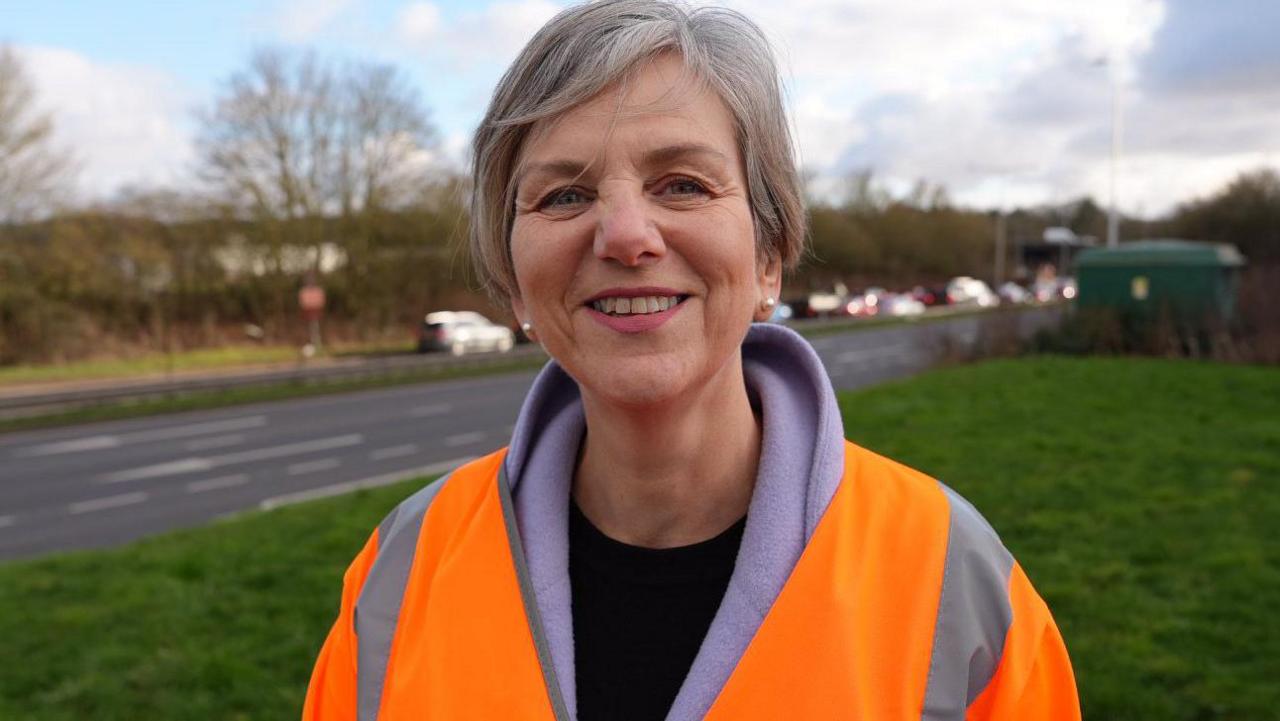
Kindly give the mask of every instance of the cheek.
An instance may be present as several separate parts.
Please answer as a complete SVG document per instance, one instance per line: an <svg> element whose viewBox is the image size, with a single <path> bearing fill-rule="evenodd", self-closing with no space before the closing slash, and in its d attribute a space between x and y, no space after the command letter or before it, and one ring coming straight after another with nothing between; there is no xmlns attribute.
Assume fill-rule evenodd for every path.
<svg viewBox="0 0 1280 721"><path fill-rule="evenodd" d="M690 259L701 269L711 285L717 285L737 293L753 288L756 272L754 226L744 209L742 212L726 212L710 214L696 231L689 252L695 257Z"/></svg>
<svg viewBox="0 0 1280 721"><path fill-rule="evenodd" d="M562 297L571 280L575 265L572 249L566 243L563 235L535 223L517 224L512 230L511 251L514 274L521 294L529 307L544 304Z"/></svg>

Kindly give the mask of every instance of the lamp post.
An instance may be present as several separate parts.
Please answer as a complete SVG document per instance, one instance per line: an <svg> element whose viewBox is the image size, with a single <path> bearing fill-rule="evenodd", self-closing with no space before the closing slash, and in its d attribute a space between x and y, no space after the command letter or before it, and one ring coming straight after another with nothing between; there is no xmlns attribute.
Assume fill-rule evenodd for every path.
<svg viewBox="0 0 1280 721"><path fill-rule="evenodd" d="M1116 52L1112 51L1111 55L1097 59L1094 64L1107 67L1111 88L1111 118L1110 177L1110 186L1107 231L1107 248L1113 248L1118 245L1119 233L1118 189L1118 168L1121 157L1122 133L1122 89L1120 65Z"/></svg>

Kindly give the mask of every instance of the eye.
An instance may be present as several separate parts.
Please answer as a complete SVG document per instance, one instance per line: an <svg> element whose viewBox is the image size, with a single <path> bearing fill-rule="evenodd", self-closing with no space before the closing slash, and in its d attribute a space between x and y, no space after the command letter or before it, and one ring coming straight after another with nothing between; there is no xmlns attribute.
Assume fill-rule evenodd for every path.
<svg viewBox="0 0 1280 721"><path fill-rule="evenodd" d="M546 209L571 209L589 201L585 192L575 187L557 189L548 194L539 204L539 208Z"/></svg>
<svg viewBox="0 0 1280 721"><path fill-rule="evenodd" d="M677 198L688 198L709 194L706 186L699 182L690 178L684 177L678 177L673 179L661 189L660 194L662 194Z"/></svg>

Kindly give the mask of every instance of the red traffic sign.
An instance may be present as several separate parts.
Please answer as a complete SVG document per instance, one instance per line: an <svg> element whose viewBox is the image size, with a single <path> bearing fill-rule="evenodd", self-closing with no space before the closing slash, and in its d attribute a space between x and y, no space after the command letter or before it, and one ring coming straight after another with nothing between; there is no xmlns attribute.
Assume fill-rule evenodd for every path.
<svg viewBox="0 0 1280 721"><path fill-rule="evenodd" d="M299 305L304 314L310 317L318 317L322 312L325 306L325 293L322 287L315 285L303 286L299 291L298 298Z"/></svg>

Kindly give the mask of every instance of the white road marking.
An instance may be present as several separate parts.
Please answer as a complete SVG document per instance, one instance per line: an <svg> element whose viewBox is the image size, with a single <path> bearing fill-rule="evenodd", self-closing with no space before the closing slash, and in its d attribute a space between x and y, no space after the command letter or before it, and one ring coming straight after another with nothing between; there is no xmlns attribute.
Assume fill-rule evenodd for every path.
<svg viewBox="0 0 1280 721"><path fill-rule="evenodd" d="M189 451L195 451L210 450L239 444L245 442L245 436L242 434L231 434L229 435L219 436L203 439L199 439L186 442L184 448Z"/></svg>
<svg viewBox="0 0 1280 721"><path fill-rule="evenodd" d="M419 448L417 444L410 443L373 450L369 455L369 458L374 461L384 460L413 454L417 452Z"/></svg>
<svg viewBox="0 0 1280 721"><path fill-rule="evenodd" d="M192 494L216 490L233 487L246 484L249 480L248 474L234 474L188 483L186 486L186 492Z"/></svg>
<svg viewBox="0 0 1280 721"><path fill-rule="evenodd" d="M18 450L14 454L19 456L30 457L108 449L120 446L121 442L118 436L101 435L42 444Z"/></svg>
<svg viewBox="0 0 1280 721"><path fill-rule="evenodd" d="M96 479L100 483L113 483L207 471L228 465L279 458L363 444L364 439L361 434L347 434L333 437L206 457L195 457L103 474Z"/></svg>
<svg viewBox="0 0 1280 721"><path fill-rule="evenodd" d="M341 462L336 458L326 458L312 461L303 462L292 464L287 467L287 475L299 475L326 470L339 466Z"/></svg>
<svg viewBox="0 0 1280 721"><path fill-rule="evenodd" d="M151 478L207 471L215 468L208 458L187 458L180 460L156 464L99 475L97 481L101 483L115 483L147 479Z"/></svg>
<svg viewBox="0 0 1280 721"><path fill-rule="evenodd" d="M418 418L443 415L452 411L452 405L445 403L436 403L413 408L410 412L411 417Z"/></svg>
<svg viewBox="0 0 1280 721"><path fill-rule="evenodd" d="M231 419L119 434L93 436L41 444L17 451L16 455L29 457L115 448L125 444L161 440L165 440L260 427L267 424L266 416L259 415Z"/></svg>
<svg viewBox="0 0 1280 721"><path fill-rule="evenodd" d="M68 511L72 514L79 514L133 505L144 502L149 498L148 494L144 492L132 492L68 504Z"/></svg>
<svg viewBox="0 0 1280 721"><path fill-rule="evenodd" d="M474 455L423 466L414 467L366 478L316 488L269 498L260 502L259 506L263 511L312 500L340 495L360 490L393 484L401 481L420 476L436 475L453 469L474 459Z"/></svg>
<svg viewBox="0 0 1280 721"><path fill-rule="evenodd" d="M10 514L5 516L0 516L0 528L8 527L14 525L16 518Z"/></svg>
<svg viewBox="0 0 1280 721"><path fill-rule="evenodd" d="M444 439L444 444L448 447L456 447L476 443L482 440L486 437L487 433L482 431L471 432L449 436Z"/></svg>
<svg viewBox="0 0 1280 721"><path fill-rule="evenodd" d="M286 457L292 455L298 455L321 450L329 450L357 445L364 443L364 437L360 434L347 434L345 435L272 447L251 450L217 456L210 458L217 466Z"/></svg>

